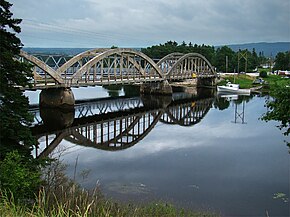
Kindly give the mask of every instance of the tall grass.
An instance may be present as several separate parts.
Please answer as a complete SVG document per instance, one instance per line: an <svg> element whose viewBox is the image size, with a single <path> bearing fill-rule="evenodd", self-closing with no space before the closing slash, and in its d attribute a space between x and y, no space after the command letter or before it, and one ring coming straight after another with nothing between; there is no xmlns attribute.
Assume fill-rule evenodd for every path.
<svg viewBox="0 0 290 217"><path fill-rule="evenodd" d="M215 214L208 212L195 212L182 210L177 208L172 205L165 203L156 202L144 205L140 205L116 202L107 199L103 196L97 183L95 188L90 191L84 189L73 180L68 178L64 174L66 167L63 163L58 160L50 162L50 166L43 171L43 178L45 183L38 192L33 201L24 201L20 203L14 200L13 194L10 192L5 192L0 190L0 217L44 217L48 216L63 217L92 217L90 216L107 217L115 216L118 217L126 217L131 216L135 217L166 216L216 216Z"/></svg>
<svg viewBox="0 0 290 217"><path fill-rule="evenodd" d="M18 205L12 200L2 194L0 201L0 216L15 217L44 217L48 216L63 217L92 217L90 216L107 217L115 216L118 217L126 217L130 216L137 217L157 217L166 216L170 217L181 216L191 216L195 217L200 216L216 216L218 215L208 212L199 212L187 211L175 208L174 206L164 203L155 203L139 206L131 204L124 204L116 203L110 200L106 200L103 198L99 198L95 195L90 195L87 191L83 191L78 192L77 188L72 186L69 192L61 191L61 195L52 195L55 197L50 198L51 193L46 192L43 190L40 191L36 201L30 206Z"/></svg>

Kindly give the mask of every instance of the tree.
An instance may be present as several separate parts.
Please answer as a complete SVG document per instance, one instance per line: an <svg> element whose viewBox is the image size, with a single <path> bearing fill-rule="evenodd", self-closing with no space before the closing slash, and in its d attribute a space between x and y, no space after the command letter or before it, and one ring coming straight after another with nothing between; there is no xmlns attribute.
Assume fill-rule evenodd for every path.
<svg viewBox="0 0 290 217"><path fill-rule="evenodd" d="M33 116L28 111L29 106L28 99L24 96L22 91L16 87L28 85L29 81L32 77L31 67L26 63L22 63L14 58L20 53L22 45L20 39L15 35L21 31L19 25L22 20L12 18L13 14L9 11L12 4L4 0L0 0L0 5L0 164L1 171L0 186L1 190L13 193L15 197L21 196L22 200L32 196L40 182L40 173L37 172L42 161L35 160L31 154L31 150L36 141L31 133L29 126L33 120ZM31 179L25 178L26 181L23 181L22 177L30 177ZM16 167L11 167L12 163ZM11 176L14 180L12 183ZM16 155L14 151L17 151Z"/></svg>
<svg viewBox="0 0 290 217"><path fill-rule="evenodd" d="M290 51L288 51L284 53L283 52L279 52L276 56L274 70L290 70Z"/></svg>
<svg viewBox="0 0 290 217"><path fill-rule="evenodd" d="M27 147L29 147L35 142L28 127L31 124L32 118L28 111L28 99L23 94L21 90L14 86L26 86L29 80L32 76L30 67L28 64L22 63L14 59L15 56L19 54L22 45L20 39L16 37L15 33L19 33L21 30L19 26L21 20L12 18L12 14L10 11L11 4L4 0L1 0L0 7L0 104L0 145L0 159L4 157L3 155L22 143Z"/></svg>
<svg viewBox="0 0 290 217"><path fill-rule="evenodd" d="M253 48L251 56L250 63L252 66L252 68L256 69L259 65L259 59L257 54L255 50L255 48Z"/></svg>
<svg viewBox="0 0 290 217"><path fill-rule="evenodd" d="M266 104L268 110L262 119L266 121L274 120L280 122L279 129L284 130L283 134L287 136L290 132L290 118L289 120L290 114L290 92L289 88L290 82L287 83L289 84L283 85L275 85L271 94L273 97L273 99L268 101Z"/></svg>
<svg viewBox="0 0 290 217"><path fill-rule="evenodd" d="M215 52L214 48L213 46L201 45L201 46L196 44L194 45L190 42L187 46L187 44L184 40L180 45L175 41L168 41L164 44L160 44L140 50L144 53L150 57L154 59L160 59L169 54L175 52L184 53L182 54L191 53L199 53L203 55L211 62L212 62Z"/></svg>
<svg viewBox="0 0 290 217"><path fill-rule="evenodd" d="M185 41L182 41L182 42L181 46L186 47L187 45Z"/></svg>
<svg viewBox="0 0 290 217"><path fill-rule="evenodd" d="M3 190L8 196L11 192L16 202L20 202L28 198L33 198L35 193L38 189L41 183L40 176L40 171L36 170L31 170L31 166L29 161L23 159L21 155L20 155L17 150L8 153L3 161L0 161L0 186Z"/></svg>
<svg viewBox="0 0 290 217"><path fill-rule="evenodd" d="M227 59L228 67L227 71L229 72L233 72L236 64L235 52L230 48L226 46L224 46L222 47L217 49L216 53L216 57L214 63L214 64L217 68L218 71L221 71L226 72L226 57Z"/></svg>
<svg viewBox="0 0 290 217"><path fill-rule="evenodd" d="M258 64L259 66L267 62L267 58L264 56L264 52L262 51L260 51L259 54L258 60Z"/></svg>

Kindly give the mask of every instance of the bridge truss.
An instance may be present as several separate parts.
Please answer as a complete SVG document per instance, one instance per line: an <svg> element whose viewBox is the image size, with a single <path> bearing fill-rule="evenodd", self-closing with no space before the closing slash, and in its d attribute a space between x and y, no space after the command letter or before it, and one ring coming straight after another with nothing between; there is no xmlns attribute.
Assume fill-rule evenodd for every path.
<svg viewBox="0 0 290 217"><path fill-rule="evenodd" d="M75 56L49 55L31 55L23 51L20 52L19 61L27 61L33 64L33 77L30 89L42 89L52 87L73 87L118 84L126 84L152 82L167 80L182 80L186 79L216 77L216 73L208 60L200 54L196 53L185 54L179 53L173 53L166 56L156 63L150 58L141 52L131 49L118 48L116 49L106 49L101 48L86 51ZM29 89L27 86L23 89Z"/></svg>

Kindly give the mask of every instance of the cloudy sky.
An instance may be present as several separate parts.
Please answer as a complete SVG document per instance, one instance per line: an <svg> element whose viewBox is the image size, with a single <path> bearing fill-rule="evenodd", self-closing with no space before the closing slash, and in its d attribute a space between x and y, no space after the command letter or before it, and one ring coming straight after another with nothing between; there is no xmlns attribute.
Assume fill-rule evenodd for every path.
<svg viewBox="0 0 290 217"><path fill-rule="evenodd" d="M109 47L113 45L121 47L146 47L172 40L182 43L182 41L200 44L217 45L256 42L267 42L290 41L290 0L42 0L10 0L13 5L12 10L14 17L23 19L20 37L25 47Z"/></svg>

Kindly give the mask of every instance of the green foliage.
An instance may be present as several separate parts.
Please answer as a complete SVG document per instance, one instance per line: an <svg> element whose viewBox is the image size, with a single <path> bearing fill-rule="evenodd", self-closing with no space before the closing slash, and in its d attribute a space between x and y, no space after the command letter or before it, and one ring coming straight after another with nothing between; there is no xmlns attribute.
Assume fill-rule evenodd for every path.
<svg viewBox="0 0 290 217"><path fill-rule="evenodd" d="M15 56L19 54L21 46L20 40L16 37L15 33L19 33L20 29L19 24L22 20L12 18L12 14L10 11L11 4L4 0L0 1L0 82L0 145L0 160L3 159L6 153L16 148L17 148L28 155L31 155L28 149L23 147L31 147L35 142L28 127L33 119L31 114L28 111L28 100L16 86L27 86L29 79L32 75L29 65L20 62L14 59ZM24 145L20 145L21 142Z"/></svg>
<svg viewBox="0 0 290 217"><path fill-rule="evenodd" d="M0 161L0 189L8 195L9 199L13 194L15 201L31 198L34 198L34 194L36 193L41 182L40 176L40 172L37 171L32 165L33 163L26 160L17 152L19 151L14 151L8 153L3 161Z"/></svg>
<svg viewBox="0 0 290 217"><path fill-rule="evenodd" d="M44 177L46 184L39 191L32 205L28 207L23 204L15 203L13 196L7 197L6 194L0 191L0 215L9 216L33 216L37 217L48 216L57 216L61 217L72 216L125 216L134 216L138 217L157 216L166 216L170 217L181 216L217 216L216 214L205 211L189 211L177 208L170 204L162 202L158 202L147 204L138 205L129 203L123 203L105 199L100 190L98 184L93 191L89 191L82 188L72 180L65 176L64 173L66 166L60 161L56 159L48 166L44 172Z"/></svg>
<svg viewBox="0 0 290 217"><path fill-rule="evenodd" d="M211 62L213 61L214 55L214 47L206 45L199 45L195 44L194 47L191 42L187 45L183 40L182 44L178 45L178 43L174 41L168 41L164 44L156 45L151 47L143 48L141 51L148 56L154 59L160 59L167 55L171 53L177 52L186 54L187 53L199 53L203 55Z"/></svg>
<svg viewBox="0 0 290 217"><path fill-rule="evenodd" d="M290 70L290 51L288 51L284 53L283 52L279 52L276 56L274 70Z"/></svg>
<svg viewBox="0 0 290 217"><path fill-rule="evenodd" d="M207 211L189 211L181 210L169 204L163 203L154 203L146 205L141 206L137 206L132 204L119 204L112 201L105 200L101 201L93 200L92 203L82 209L82 207L78 206L74 207L74 209L68 209L66 204L58 203L56 207L51 208L46 212L43 207L35 204L32 208L14 204L13 201L7 200L0 201L0 210L1 216L24 216L42 217L46 216L71 217L105 217L109 216L124 217L130 216L131 217L165 217L177 217L175 216L184 217L214 217L220 215ZM43 198L40 194L39 200L43 203L45 203L45 197Z"/></svg>
<svg viewBox="0 0 290 217"><path fill-rule="evenodd" d="M290 118L289 120L290 114L290 84L289 80L287 85L278 85L278 84L274 87L271 88L271 94L273 98L267 101L266 105L268 109L268 110L264 115L262 119L266 121L274 120L280 122L279 129L283 130L284 135L289 135L290 131Z"/></svg>
<svg viewBox="0 0 290 217"><path fill-rule="evenodd" d="M270 86L274 87L271 89L275 89L277 85L280 86L284 86L289 85L289 79L286 79L280 76L276 75L271 75L271 74L267 76L264 80L268 82Z"/></svg>
<svg viewBox="0 0 290 217"><path fill-rule="evenodd" d="M226 46L221 47L216 50L213 46L205 45L204 44L200 45L190 43L188 44L184 41L179 45L174 41L168 41L164 44L157 45L140 50L150 57L154 59L160 59L167 55L171 53L177 52L186 54L187 53L199 53L206 57L218 71L226 72L226 68L230 72L238 71L238 52L235 52L230 48ZM252 52L245 50L239 51L246 55L247 59L247 71L252 71L258 67L260 61L265 60L262 56L259 60L259 58L254 48ZM239 66L239 71L245 71L246 60L241 58L240 57ZM226 67L226 58L227 58L228 67Z"/></svg>
<svg viewBox="0 0 290 217"><path fill-rule="evenodd" d="M226 46L224 46L222 47L217 49L216 51L214 64L218 71L226 72L233 72L236 66L237 60L235 53L232 49ZM227 59L228 66L226 70L226 57Z"/></svg>
<svg viewBox="0 0 290 217"><path fill-rule="evenodd" d="M239 85L241 89L250 88L252 87L253 80L254 78L244 74L241 74L237 76L229 75L226 76L222 78L224 79L217 85L225 85L229 80L232 84L233 83L239 84Z"/></svg>
<svg viewBox="0 0 290 217"><path fill-rule="evenodd" d="M258 65L261 65L266 63L267 61L268 63L268 58L265 57L263 51L261 51L259 52L258 61Z"/></svg>
<svg viewBox="0 0 290 217"><path fill-rule="evenodd" d="M32 198L40 183L40 174L37 172L40 162L33 159L31 152L32 145L36 144L29 127L34 117L28 111L28 100L17 86L26 86L32 76L30 65L20 62L14 58L19 54L22 44L15 34L20 32L19 24L22 20L12 18L12 14L10 11L11 4L5 0L1 0L0 3L0 186L2 191L9 195L13 194L16 201Z"/></svg>
<svg viewBox="0 0 290 217"><path fill-rule="evenodd" d="M261 72L260 70L259 76L263 78L265 78L269 75L267 75L267 71L266 70L262 70Z"/></svg>
<svg viewBox="0 0 290 217"><path fill-rule="evenodd" d="M251 55L250 64L252 69L254 69L259 66L259 58L256 52L255 48L253 48Z"/></svg>

